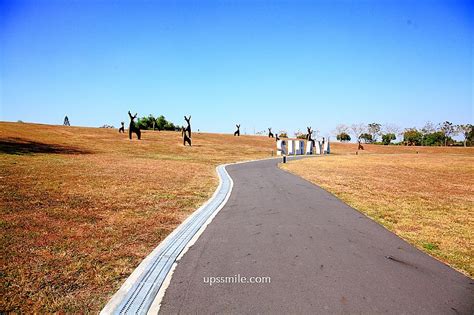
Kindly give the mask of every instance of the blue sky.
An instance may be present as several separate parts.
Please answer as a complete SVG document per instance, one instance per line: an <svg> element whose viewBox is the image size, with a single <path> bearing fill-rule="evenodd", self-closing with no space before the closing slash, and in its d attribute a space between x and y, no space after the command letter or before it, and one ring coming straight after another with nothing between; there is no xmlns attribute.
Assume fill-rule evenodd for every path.
<svg viewBox="0 0 474 315"><path fill-rule="evenodd" d="M192 115L193 128L214 132L233 132L235 123L240 123L242 132L267 129L294 131L310 125L325 135L330 133L337 124L366 122L395 123L402 127L421 126L427 121L440 122L447 120L457 123L473 123L473 5L467 1L173 1L0 1L0 120L61 124L66 113L73 125L98 126L105 124L119 125L120 121L128 121L127 111L138 112L139 116L162 114L175 123L184 124L183 115Z"/></svg>

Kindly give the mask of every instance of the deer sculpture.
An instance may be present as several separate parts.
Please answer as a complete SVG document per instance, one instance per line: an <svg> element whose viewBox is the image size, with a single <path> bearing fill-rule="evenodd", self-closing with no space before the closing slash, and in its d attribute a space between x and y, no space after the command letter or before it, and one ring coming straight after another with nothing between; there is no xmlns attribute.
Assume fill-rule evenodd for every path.
<svg viewBox="0 0 474 315"><path fill-rule="evenodd" d="M128 113L128 114L130 118L129 131L129 137L130 141L132 138L132 134L135 133L139 141L141 138L141 132L139 127L137 127L134 121L134 120L137 116L137 112L133 117L130 112L129 110Z"/></svg>
<svg viewBox="0 0 474 315"><path fill-rule="evenodd" d="M124 133L124 122L121 122L121 127L119 129L119 133Z"/></svg>
<svg viewBox="0 0 474 315"><path fill-rule="evenodd" d="M238 125L236 124L237 129L234 133L234 136L240 136L240 124Z"/></svg>
<svg viewBox="0 0 474 315"><path fill-rule="evenodd" d="M275 135L275 141L281 140L280 139L277 132Z"/></svg>
<svg viewBox="0 0 474 315"><path fill-rule="evenodd" d="M268 128L269 133L268 134L269 139L270 138L274 138L274 136L272 132L271 133L271 128Z"/></svg>
<svg viewBox="0 0 474 315"><path fill-rule="evenodd" d="M190 122L191 118L191 114L188 119L185 115L184 118L188 125L185 129L186 132L187 130L189 138L192 138L191 131L191 126Z"/></svg>
<svg viewBox="0 0 474 315"><path fill-rule="evenodd" d="M185 146L187 142L190 145L188 146L192 146L191 141L191 126L190 122L191 118L191 114L188 119L185 115L184 117L186 122L187 122L187 126L185 129L184 126L181 130L181 131L183 138L183 145Z"/></svg>
<svg viewBox="0 0 474 315"><path fill-rule="evenodd" d="M312 135L313 131L312 131L311 127L307 127L307 140L311 142L313 146L315 145L315 141L312 139Z"/></svg>

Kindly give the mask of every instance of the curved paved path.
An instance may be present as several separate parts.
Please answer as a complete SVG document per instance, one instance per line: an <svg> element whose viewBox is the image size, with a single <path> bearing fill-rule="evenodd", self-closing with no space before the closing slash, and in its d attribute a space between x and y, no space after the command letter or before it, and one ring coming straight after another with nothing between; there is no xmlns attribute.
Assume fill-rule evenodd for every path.
<svg viewBox="0 0 474 315"><path fill-rule="evenodd" d="M227 169L235 184L229 200L200 237L179 262L163 299L160 314L190 313L383 313L466 314L474 312L474 281L416 249L320 188L298 177L278 169L275 159L228 166ZM268 284L204 284L204 277L235 276L270 276L272 281Z"/></svg>

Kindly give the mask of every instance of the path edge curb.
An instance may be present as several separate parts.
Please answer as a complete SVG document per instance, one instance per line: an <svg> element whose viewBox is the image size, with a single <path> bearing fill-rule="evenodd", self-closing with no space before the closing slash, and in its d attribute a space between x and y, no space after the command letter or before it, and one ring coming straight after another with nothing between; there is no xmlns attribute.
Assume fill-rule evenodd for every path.
<svg viewBox="0 0 474 315"><path fill-rule="evenodd" d="M225 167L234 163L219 165L215 168L219 178L219 184L212 196L205 203L192 213L176 228L164 239L160 243L151 253L146 256L109 300L100 313L101 315L114 314L121 314L119 308L127 297L132 289L134 288L151 266L165 250L173 245L177 235L189 226L193 220L200 214L206 211L210 211L206 220L193 235L180 251L171 268L167 273L163 281L154 285L160 285L159 290L154 299L150 307L145 313L157 314L162 298L168 286L177 263L187 251L196 241L217 214L226 204L231 194L233 186L233 181ZM212 204L223 188L226 181L229 183L228 189L225 193L225 197L223 201L216 205ZM223 176L221 174L219 170L222 170ZM214 209L207 208L214 206Z"/></svg>

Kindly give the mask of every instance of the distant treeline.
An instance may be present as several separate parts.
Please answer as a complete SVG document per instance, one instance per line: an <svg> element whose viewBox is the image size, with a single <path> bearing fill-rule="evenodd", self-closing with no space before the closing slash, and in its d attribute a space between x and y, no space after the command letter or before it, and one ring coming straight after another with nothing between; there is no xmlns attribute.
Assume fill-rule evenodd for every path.
<svg viewBox="0 0 474 315"><path fill-rule="evenodd" d="M151 114L147 116L139 118L136 124L140 129L145 130L157 130L162 131L160 130L179 131L181 128L181 126L173 124L173 123L169 121L162 115L155 117Z"/></svg>
<svg viewBox="0 0 474 315"><path fill-rule="evenodd" d="M428 121L423 128L419 129L415 127L402 129L396 125L390 124L384 125L377 123L371 123L367 125L362 123L349 125L341 124L337 126L335 131L337 140L343 142L347 142L353 139L359 142L388 145L393 144L413 146L413 145L424 146L451 146L455 145L460 146L474 146L474 128L472 124L456 125L448 121L436 125ZM452 138L459 135L464 139L458 142ZM397 139L397 136L402 136L402 141L395 143L391 142Z"/></svg>

